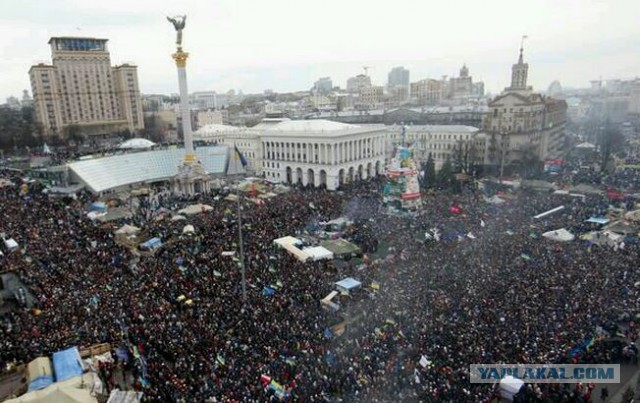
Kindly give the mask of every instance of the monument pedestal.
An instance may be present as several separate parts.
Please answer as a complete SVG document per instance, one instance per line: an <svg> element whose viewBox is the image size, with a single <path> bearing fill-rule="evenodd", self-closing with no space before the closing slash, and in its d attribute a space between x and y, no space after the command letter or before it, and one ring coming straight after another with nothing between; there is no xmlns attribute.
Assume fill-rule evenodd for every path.
<svg viewBox="0 0 640 403"><path fill-rule="evenodd" d="M175 193L190 195L209 192L211 187L210 182L210 178L206 172L203 164L192 155L190 159L187 155L180 166L178 168L178 172L173 181L173 188Z"/></svg>

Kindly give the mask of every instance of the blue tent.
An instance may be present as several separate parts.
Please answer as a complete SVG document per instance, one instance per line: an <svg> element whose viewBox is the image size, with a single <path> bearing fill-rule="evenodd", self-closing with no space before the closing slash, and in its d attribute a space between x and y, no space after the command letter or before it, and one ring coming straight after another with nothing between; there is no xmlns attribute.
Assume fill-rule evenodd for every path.
<svg viewBox="0 0 640 403"><path fill-rule="evenodd" d="M79 351L77 347L71 347L71 348L53 353L53 364L56 380L56 382L60 382L82 375L83 371L83 367Z"/></svg>
<svg viewBox="0 0 640 403"><path fill-rule="evenodd" d="M105 203L101 202L93 202L90 207L90 211L96 211L102 213L107 212L107 206Z"/></svg>
<svg viewBox="0 0 640 403"><path fill-rule="evenodd" d="M161 239L156 237L153 238L141 244L140 247L145 248L151 250L159 248L162 244Z"/></svg>

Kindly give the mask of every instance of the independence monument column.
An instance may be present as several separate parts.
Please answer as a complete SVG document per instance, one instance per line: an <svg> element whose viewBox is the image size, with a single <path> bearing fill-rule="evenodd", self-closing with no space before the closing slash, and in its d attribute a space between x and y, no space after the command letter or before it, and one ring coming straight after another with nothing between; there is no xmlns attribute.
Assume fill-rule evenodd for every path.
<svg viewBox="0 0 640 403"><path fill-rule="evenodd" d="M204 169L204 167L197 157L194 151L190 109L186 73L186 64L189 53L183 51L182 46L182 32L185 26L186 15L166 18L172 23L177 33L176 45L177 45L176 53L172 54L172 58L175 60L178 74L180 101L180 112L182 123L185 151L184 159L182 163L178 168L178 173L174 181L174 190L179 193L190 195L206 192L210 190L209 178Z"/></svg>

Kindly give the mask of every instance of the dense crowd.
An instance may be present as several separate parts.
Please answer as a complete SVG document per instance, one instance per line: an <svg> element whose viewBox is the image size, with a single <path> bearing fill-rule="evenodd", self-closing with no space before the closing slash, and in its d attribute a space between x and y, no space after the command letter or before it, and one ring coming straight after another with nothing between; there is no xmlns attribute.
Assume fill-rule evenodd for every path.
<svg viewBox="0 0 640 403"><path fill-rule="evenodd" d="M623 327L629 339L635 339L633 319L638 311L638 248L593 247L581 242L557 243L541 238L543 231L564 227L572 229L599 208L599 200L563 201L569 208L535 223L531 217L560 204L554 195L514 193L503 206L486 204L474 190L458 195L436 194L424 198L424 208L416 217L389 216L379 197L381 184L373 180L334 193L318 189L299 189L280 195L259 206L249 201L241 202L248 299L243 302L239 261L222 253L238 250L237 204L209 195L193 199L170 198L140 203L146 213L129 221L143 226L147 237L160 236L166 243L155 255L137 257L114 241L113 227L87 220L81 201L66 205L35 192L24 198L15 187L0 188L1 231L15 239L22 250L4 255L2 269L17 272L37 298L38 315L27 309L6 313L0 319L0 362L22 362L71 346L104 342L136 348L145 358L144 383L134 385L145 392L145 401L266 401L283 397L274 392L286 389L285 399L296 401L490 401L497 393L493 385L469 383L469 363L528 363L609 362L617 359L616 350L597 345L573 355L569 351L600 328ZM351 261L341 268L328 261L302 262L273 247L274 238L299 234L313 222L326 221L346 214L355 221L352 238L374 252L364 257L364 265ZM527 388L529 401L590 401L591 388L578 384ZM340 301L340 311L324 311L319 301L333 290L335 282L349 275L359 280L367 287ZM177 207L196 202L210 203L215 209L184 221L159 220L151 211L161 206ZM342 336L326 330L344 320L347 324ZM278 383L278 388L264 388L263 374ZM278 284L274 295L264 295L263 286ZM186 222L196 227L193 235L181 234ZM433 234L436 227L441 239L425 240L425 231ZM380 285L378 290L368 289L372 281ZM460 213L452 214L452 205L460 207ZM180 295L194 302L187 305ZM429 364L418 364L423 356Z"/></svg>

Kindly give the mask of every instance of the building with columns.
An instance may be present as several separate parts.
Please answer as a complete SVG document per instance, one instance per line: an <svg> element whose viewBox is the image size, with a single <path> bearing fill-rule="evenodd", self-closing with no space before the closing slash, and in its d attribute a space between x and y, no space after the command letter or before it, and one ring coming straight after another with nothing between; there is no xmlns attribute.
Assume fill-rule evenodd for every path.
<svg viewBox="0 0 640 403"><path fill-rule="evenodd" d="M263 172L266 179L277 182L318 186L324 185L330 190L336 190L340 185L377 176L383 173L385 161L385 144L386 130L384 126L375 125L361 126L323 120L302 120L298 121L284 121L259 132L261 145Z"/></svg>

